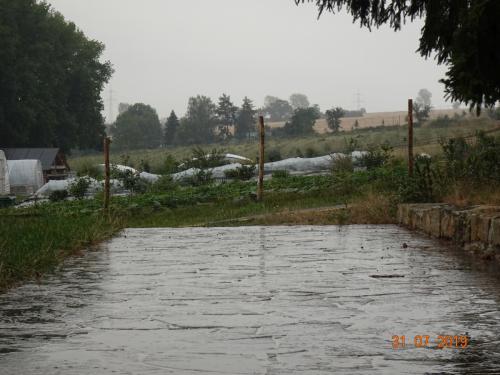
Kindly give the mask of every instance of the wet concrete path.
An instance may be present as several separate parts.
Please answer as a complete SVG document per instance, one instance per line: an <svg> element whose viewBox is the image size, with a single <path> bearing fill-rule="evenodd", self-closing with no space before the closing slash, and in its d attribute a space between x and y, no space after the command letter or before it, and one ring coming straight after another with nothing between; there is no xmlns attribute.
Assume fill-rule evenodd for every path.
<svg viewBox="0 0 500 375"><path fill-rule="evenodd" d="M129 229L99 249L68 261L60 271L36 284L25 285L0 297L0 374L342 374L500 373L500 280L496 269L469 260L463 253L444 247L437 242L394 226L270 227L163 229ZM437 335L459 335L467 332L472 339L466 349L437 349ZM414 335L429 335L431 343L426 349L413 347ZM393 350L392 335L406 335L407 348Z"/></svg>

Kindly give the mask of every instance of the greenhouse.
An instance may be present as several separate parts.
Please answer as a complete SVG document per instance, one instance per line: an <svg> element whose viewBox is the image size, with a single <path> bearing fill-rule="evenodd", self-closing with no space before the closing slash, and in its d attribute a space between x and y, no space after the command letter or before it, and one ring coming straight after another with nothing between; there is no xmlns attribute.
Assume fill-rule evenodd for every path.
<svg viewBox="0 0 500 375"><path fill-rule="evenodd" d="M12 194L25 195L30 195L37 191L44 183L42 165L39 160L7 160L8 172L10 183L10 189Z"/></svg>
<svg viewBox="0 0 500 375"><path fill-rule="evenodd" d="M9 195L10 193L9 173L8 172L7 161L4 153L1 149L0 152L0 196L5 195Z"/></svg>

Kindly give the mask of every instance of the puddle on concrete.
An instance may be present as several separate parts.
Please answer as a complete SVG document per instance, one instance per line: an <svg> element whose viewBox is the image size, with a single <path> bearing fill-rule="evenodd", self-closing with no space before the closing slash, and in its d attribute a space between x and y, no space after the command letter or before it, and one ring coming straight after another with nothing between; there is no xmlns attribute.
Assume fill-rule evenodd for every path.
<svg viewBox="0 0 500 375"><path fill-rule="evenodd" d="M97 250L68 261L60 271L37 284L28 284L0 297L0 374L7 374L283 374L333 374L500 373L500 281L497 268L469 259L468 255L394 226L269 227L170 229L130 229ZM437 335L458 335L467 333L472 339L467 349L436 349ZM414 348L414 335L429 335L432 342L429 348ZM392 335L406 335L407 349L393 350Z"/></svg>

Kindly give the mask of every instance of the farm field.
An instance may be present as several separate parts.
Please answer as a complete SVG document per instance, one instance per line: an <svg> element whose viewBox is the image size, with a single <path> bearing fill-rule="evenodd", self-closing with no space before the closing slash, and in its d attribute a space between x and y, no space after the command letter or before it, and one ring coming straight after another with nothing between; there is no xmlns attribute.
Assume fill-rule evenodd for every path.
<svg viewBox="0 0 500 375"><path fill-rule="evenodd" d="M281 158L295 157L299 156L306 157L318 156L336 152L344 152L349 149L364 149L385 143L394 147L396 155L403 155L406 149L407 129L406 125L398 126L386 126L362 128L352 131L345 131L335 134L317 134L295 138L279 138L270 136L266 137L266 153L278 153ZM466 118L446 127L435 127L425 126L414 128L415 152L424 152L432 155L439 151L439 139L470 135L479 130L490 130L500 126L499 123L484 117L478 118ZM165 160L169 155L178 160L183 160L191 155L193 146L179 146L174 147L144 150L123 151L111 149L111 162L126 164L138 168L143 160L150 165L152 173L165 173ZM255 161L258 154L258 144L256 140L244 142L238 142L234 140L224 144L199 145L208 151L214 148L222 148L227 152L245 156ZM69 159L70 167L74 170L82 173L92 166L103 162L101 153L83 156L74 156Z"/></svg>
<svg viewBox="0 0 500 375"><path fill-rule="evenodd" d="M390 126L404 125L406 123L407 111L393 111L391 112L380 112L366 113L365 116L359 117L345 117L341 119L341 129L345 131L352 131L357 120L359 129L378 127L383 125ZM431 120L446 116L452 117L455 115L461 115L464 110L462 109L435 109L430 112L429 118ZM318 119L314 127L315 131L319 134L331 133L325 119ZM268 124L271 128L277 128L285 126L285 122L272 122ZM466 117L473 118L473 115L468 114Z"/></svg>

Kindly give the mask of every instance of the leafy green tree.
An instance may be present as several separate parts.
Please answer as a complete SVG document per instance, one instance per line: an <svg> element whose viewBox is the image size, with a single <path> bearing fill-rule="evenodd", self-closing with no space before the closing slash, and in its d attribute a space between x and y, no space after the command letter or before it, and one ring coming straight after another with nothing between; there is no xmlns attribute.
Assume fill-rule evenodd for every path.
<svg viewBox="0 0 500 375"><path fill-rule="evenodd" d="M424 88L422 89L420 89L417 96L416 101L418 103L425 106L431 107L432 103L431 104L432 93L428 90Z"/></svg>
<svg viewBox="0 0 500 375"><path fill-rule="evenodd" d="M308 108L310 105L309 101L306 95L298 93L295 93L290 96L289 101L291 105L294 110L301 108Z"/></svg>
<svg viewBox="0 0 500 375"><path fill-rule="evenodd" d="M124 102L120 103L119 104L118 109L118 113L119 115L125 112L130 108L130 104L126 103L122 103Z"/></svg>
<svg viewBox="0 0 500 375"><path fill-rule="evenodd" d="M314 132L313 127L316 121L316 120L320 118L320 114L316 107L311 107L307 108L299 108L295 110L293 115L290 121L285 124L284 130L287 135L293 135L291 136L310 134Z"/></svg>
<svg viewBox="0 0 500 375"><path fill-rule="evenodd" d="M413 109L414 115L417 121L418 125L420 125L429 119L431 109L432 109L431 103L431 99L432 95L430 91L426 89L420 89L414 104Z"/></svg>
<svg viewBox="0 0 500 375"><path fill-rule="evenodd" d="M328 127L334 132L338 132L340 129L341 123L341 119L345 114L345 110L340 107L335 107L325 112L325 115Z"/></svg>
<svg viewBox="0 0 500 375"><path fill-rule="evenodd" d="M218 131L218 135L220 139L226 139L231 137L230 127L235 125L238 107L233 104L229 96L225 94L221 94L223 95L219 98L219 102L216 111L218 118L219 122Z"/></svg>
<svg viewBox="0 0 500 375"><path fill-rule="evenodd" d="M166 145L170 145L174 144L176 137L178 127L179 128L180 124L179 120L174 111L172 109L170 116L169 116L165 125L165 143Z"/></svg>
<svg viewBox="0 0 500 375"><path fill-rule="evenodd" d="M267 96L265 99L265 106L263 110L265 115L269 116L271 121L284 121L289 120L293 113L293 109L288 101L277 98L278 97Z"/></svg>
<svg viewBox="0 0 500 375"><path fill-rule="evenodd" d="M216 106L209 97L197 95L199 96L189 98L187 114L181 121L177 134L177 142L180 144L190 145L195 144L201 144L214 142L215 138L215 129L218 122L216 112Z"/></svg>
<svg viewBox="0 0 500 375"><path fill-rule="evenodd" d="M111 129L113 137L113 142L116 148L129 150L134 149L145 149L156 148L161 145L163 137L161 125L156 110L148 105L139 103L130 106L128 110L121 114L113 125Z"/></svg>
<svg viewBox="0 0 500 375"><path fill-rule="evenodd" d="M274 102L278 100L279 100L279 98L274 96L268 95L264 98L264 107L268 107L269 106Z"/></svg>
<svg viewBox="0 0 500 375"><path fill-rule="evenodd" d="M104 46L98 42L87 38L73 23L67 22L61 14L52 10L48 4L34 0L0 0L0 139L3 147L58 147L68 151L72 148L99 148L105 135L104 120L101 114L103 107L101 92L105 83L110 79L112 72L110 62L100 62Z"/></svg>
<svg viewBox="0 0 500 375"><path fill-rule="evenodd" d="M448 99L463 102L475 108L479 114L482 105L490 107L500 100L500 53L497 47L500 39L500 30L498 19L500 12L500 0L467 1L463 0L389 0L385 1L375 0L356 1L348 0L294 0L297 4L307 2L316 2L320 15L326 11L335 12L345 9L362 26L370 28L388 24L395 30L400 30L407 20L413 20L417 18L424 18L424 25L421 32L419 51L421 55L427 58L435 53L438 63L448 66L446 77L442 79Z"/></svg>
<svg viewBox="0 0 500 375"><path fill-rule="evenodd" d="M431 107L426 105L424 105L418 102L415 102L413 106L413 111L416 121L418 125L422 125L423 123L429 119Z"/></svg>
<svg viewBox="0 0 500 375"><path fill-rule="evenodd" d="M256 129L256 111L251 100L247 97L243 98L243 103L237 117L235 129L235 137L239 139L244 139L248 137L248 134Z"/></svg>

